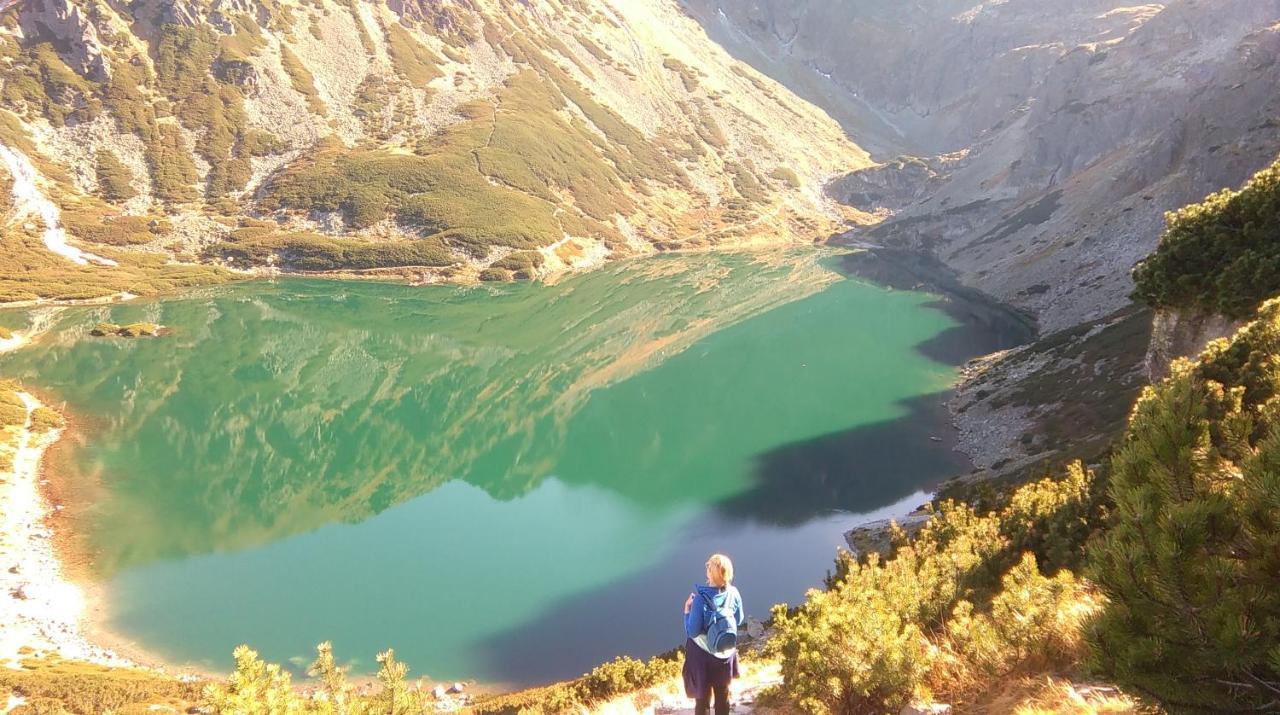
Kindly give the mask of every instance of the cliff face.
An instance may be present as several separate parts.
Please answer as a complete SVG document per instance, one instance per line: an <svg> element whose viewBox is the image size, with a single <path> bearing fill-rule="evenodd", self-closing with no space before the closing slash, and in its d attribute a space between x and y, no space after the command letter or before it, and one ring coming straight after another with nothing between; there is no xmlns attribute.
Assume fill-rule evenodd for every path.
<svg viewBox="0 0 1280 715"><path fill-rule="evenodd" d="M1157 381L1167 376L1170 366L1175 359L1196 356L1213 340L1231 337L1245 324L1245 320L1232 320L1221 315L1205 314L1191 314L1175 311L1160 310L1156 313L1152 322L1152 334L1144 362L1145 373L1150 381Z"/></svg>
<svg viewBox="0 0 1280 715"><path fill-rule="evenodd" d="M813 99L847 124L856 136L872 131L863 141L881 150L921 154L941 153L969 147L981 133L1024 104L1063 55L1084 43L1103 42L1123 36L1156 6L1125 7L1114 0L1066 0L1048 5L1037 0L986 2L979 0L931 0L909 3L890 3L879 0L764 0L747 4L715 0L686 0L686 4L716 38L773 74L810 90Z"/></svg>
<svg viewBox="0 0 1280 715"><path fill-rule="evenodd" d="M821 188L831 176L869 164L866 155L821 111L727 54L669 0L617 3L388 0L251 1L241 0L141 0L123 5L86 0L32 0L0 10L0 142L29 156L42 173L45 189L81 221L67 221L73 241L103 243L102 225L130 226L111 242L117 251L142 251L176 258L307 269L417 269L422 279L465 278L490 267L490 277L524 276L652 250L761 242L813 241L857 215L825 197ZM127 217L165 218L160 230L139 230Z"/></svg>

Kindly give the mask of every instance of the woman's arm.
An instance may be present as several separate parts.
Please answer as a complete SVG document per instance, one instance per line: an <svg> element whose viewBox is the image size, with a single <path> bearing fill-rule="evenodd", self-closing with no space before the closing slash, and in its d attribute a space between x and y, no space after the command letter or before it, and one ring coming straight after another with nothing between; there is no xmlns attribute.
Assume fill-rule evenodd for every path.
<svg viewBox="0 0 1280 715"><path fill-rule="evenodd" d="M690 638L695 638L702 633L704 629L703 620L703 610L701 600L694 595L686 610L684 619L686 635Z"/></svg>
<svg viewBox="0 0 1280 715"><path fill-rule="evenodd" d="M740 592L735 589L735 593L737 597L735 605L736 611L736 623L740 628L745 622L745 609Z"/></svg>

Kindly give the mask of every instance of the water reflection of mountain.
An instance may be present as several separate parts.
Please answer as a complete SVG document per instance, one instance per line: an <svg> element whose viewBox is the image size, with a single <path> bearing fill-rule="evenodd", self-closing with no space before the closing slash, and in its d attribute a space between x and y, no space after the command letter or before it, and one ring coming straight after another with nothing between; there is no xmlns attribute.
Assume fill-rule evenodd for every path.
<svg viewBox="0 0 1280 715"><path fill-rule="evenodd" d="M618 265L551 285L410 290L400 286L303 281L249 284L205 291L180 299L137 305L68 310L38 345L6 359L1 369L64 398L73 410L94 417L88 438L68 459L83 473L74 478L103 479L108 497L94 511L96 562L104 574L159 558L245 548L336 521L358 521L453 479L465 479L503 500L527 493L562 459L567 425L595 389L617 383L682 351L698 339L767 309L812 294L833 279L813 251L765 256L706 256L655 259ZM89 339L84 334L96 321L109 319L117 323L145 318L170 325L175 333L166 339L130 341Z"/></svg>

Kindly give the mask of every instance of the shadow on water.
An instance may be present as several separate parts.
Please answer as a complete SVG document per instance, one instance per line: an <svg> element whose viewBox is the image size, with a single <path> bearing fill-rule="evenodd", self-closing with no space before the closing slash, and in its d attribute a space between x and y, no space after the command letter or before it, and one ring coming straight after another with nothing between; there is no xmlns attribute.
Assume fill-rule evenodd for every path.
<svg viewBox="0 0 1280 715"><path fill-rule="evenodd" d="M778 525L801 524L822 512L875 509L890 504L919 489L930 489L971 467L966 457L956 449L956 435L946 403L952 393L948 391L899 402L908 414L898 419L813 438L778 447L756 457L753 472L756 483L752 489L718 505L720 511L731 518L757 520ZM1034 326L1025 316L961 284L928 257L910 252L878 249L843 255L837 266L846 277L864 279L899 290L929 291L940 297L925 306L945 313L957 323L915 347L918 353L944 365L960 366L970 359L1023 344L1034 336Z"/></svg>
<svg viewBox="0 0 1280 715"><path fill-rule="evenodd" d="M622 654L644 659L683 644L679 608L685 593L701 578L702 562L713 551L732 555L750 615L763 620L774 603L800 601L806 589L821 586L822 578L833 566L837 547L843 545L843 532L862 522L902 515L925 501L931 488L968 465L955 449L943 400L945 392L909 400L907 416L793 444L759 456L755 470L758 485L747 493L722 501L672 539L672 550L654 565L621 579L555 603L523 623L475 645L475 657L482 662L482 670L504 684L521 687L573 677ZM562 562L557 568L570 569L575 566Z"/></svg>
<svg viewBox="0 0 1280 715"><path fill-rule="evenodd" d="M717 505L718 510L729 518L754 520L775 525L799 525L823 513L873 510L890 505L915 492L934 487L947 478L968 469L968 461L955 448L955 440L945 403L948 392L919 397L903 403L909 414L899 419L860 427L779 447L756 457L753 473L757 483L752 489Z"/></svg>
<svg viewBox="0 0 1280 715"><path fill-rule="evenodd" d="M833 568L836 549L849 525L884 518L911 508L926 496L918 491L885 508L854 514L833 512L797 527L781 527L729 518L712 510L672 535L673 547L657 562L626 577L551 604L523 623L476 643L474 652L483 670L499 681L518 687L573 677L623 654L645 659L684 644L681 609L685 597L703 578L703 564L709 553L722 552L733 556L736 574L735 583L743 593L748 616L764 621L775 603L799 603L808 588L821 587L824 576ZM567 570L575 567L565 562L559 568Z"/></svg>
<svg viewBox="0 0 1280 715"><path fill-rule="evenodd" d="M958 366L975 357L1029 343L1036 336L1036 326L1033 318L959 282L949 268L933 257L919 252L885 248L875 248L842 255L836 267L843 275L859 278L897 290L921 291L938 295L939 299L926 305L951 317L957 324L916 348L920 353L943 364Z"/></svg>

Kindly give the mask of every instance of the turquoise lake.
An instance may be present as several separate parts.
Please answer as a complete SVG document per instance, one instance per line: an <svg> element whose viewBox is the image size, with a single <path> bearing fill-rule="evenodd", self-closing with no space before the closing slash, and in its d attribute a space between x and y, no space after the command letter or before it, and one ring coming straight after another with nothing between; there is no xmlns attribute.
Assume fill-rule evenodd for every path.
<svg viewBox="0 0 1280 715"><path fill-rule="evenodd" d="M1001 346L990 330L958 323L937 307L937 296L886 289L838 274L832 253L797 250L775 253L661 257L620 263L553 283L424 287L294 279L237 284L120 305L6 313L8 324L34 320L48 327L28 348L0 358L0 375L18 378L72 417L75 427L55 450L61 482L83 497L69 506L102 588L106 627L166 661L227 671L233 647L248 642L270 660L304 667L324 639L358 672L373 671L375 653L391 646L416 676L521 685L575 676L620 653L646 657L682 644L680 607L712 551L733 556L748 612L763 619L776 601L797 601L822 581L847 530L863 521L907 513L941 480L968 468L955 451L943 403L957 366L935 355L975 355ZM173 332L155 339L93 338L87 333L97 322L160 322Z"/></svg>

